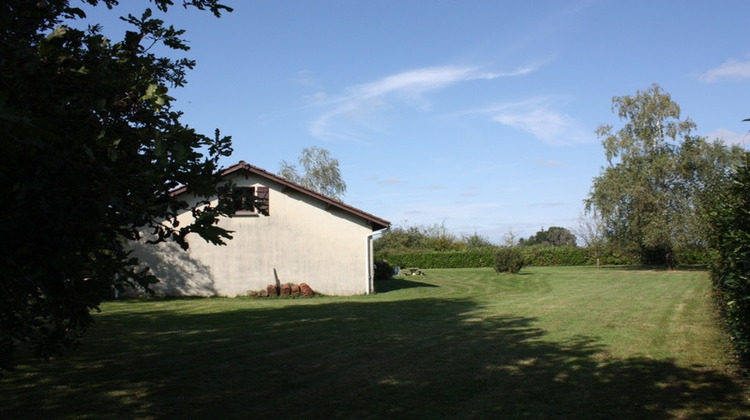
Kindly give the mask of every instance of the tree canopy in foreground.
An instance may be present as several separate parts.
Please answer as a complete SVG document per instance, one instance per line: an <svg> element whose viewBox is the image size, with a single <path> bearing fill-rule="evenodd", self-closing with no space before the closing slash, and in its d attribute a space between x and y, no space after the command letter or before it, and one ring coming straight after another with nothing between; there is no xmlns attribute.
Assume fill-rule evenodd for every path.
<svg viewBox="0 0 750 420"><path fill-rule="evenodd" d="M168 89L184 86L186 71L194 67L195 61L155 56L150 47L159 43L171 49L185 51L184 31L166 25L147 8L142 15L122 17L132 26L120 40L105 39L98 24L81 31L71 26L86 15L67 0L6 0L0 6L0 189L5 200L0 212L0 231L5 239L0 246L0 368L9 368L14 350L20 341L34 344L37 355L47 357L72 344L93 320L89 312L116 289L148 285L156 280L145 271L138 271L126 243L138 239L144 229L161 241L174 240L187 248L186 235L193 232L219 245L231 234L215 225L219 216L231 212L224 205L193 207L194 223L178 226L175 215L191 208L168 193L182 184L199 197L215 196L218 159L231 153L231 138L203 136L180 122L181 113L173 109ZM217 16L230 9L214 0L183 0L181 5L209 11ZM85 0L89 5L116 8L117 0ZM172 0L152 0L153 5L163 13L174 4Z"/></svg>

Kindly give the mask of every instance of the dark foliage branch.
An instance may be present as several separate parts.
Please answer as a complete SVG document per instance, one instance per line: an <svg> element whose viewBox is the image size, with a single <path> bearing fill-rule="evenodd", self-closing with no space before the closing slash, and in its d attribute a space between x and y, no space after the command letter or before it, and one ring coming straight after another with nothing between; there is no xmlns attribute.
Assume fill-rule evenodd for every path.
<svg viewBox="0 0 750 420"><path fill-rule="evenodd" d="M75 343L80 334L93 322L90 312L115 288L145 287L157 280L145 270L140 270L129 252L128 241L141 239L142 232L149 232L159 241L175 240L186 249L186 235L191 232L219 245L232 235L216 225L219 217L232 211L223 205L211 206L207 198L216 195L218 160L232 152L230 137L205 136L180 122L181 112L173 109L169 90L184 85L186 72L194 67L194 60L157 57L149 47L156 42L183 52L188 49L180 31L165 24L146 9L140 17L122 17L133 27L118 41L106 39L97 25L83 31L65 25L86 15L67 0L5 0L0 5L0 189L5 202L0 207L0 267L0 368L9 368L15 347L22 342L33 343L38 356L48 357ZM217 16L231 9L213 0L183 0L181 6L207 10ZM185 186L202 200L192 206L168 193L177 186ZM180 227L176 215L192 209L196 222ZM175 3L169 0L152 0L156 8L165 12ZM85 0L91 5L118 6L115 0Z"/></svg>

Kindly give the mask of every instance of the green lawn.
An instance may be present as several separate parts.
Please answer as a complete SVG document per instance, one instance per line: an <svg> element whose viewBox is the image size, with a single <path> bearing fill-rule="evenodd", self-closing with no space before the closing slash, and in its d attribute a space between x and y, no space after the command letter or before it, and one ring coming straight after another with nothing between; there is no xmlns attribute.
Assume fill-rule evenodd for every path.
<svg viewBox="0 0 750 420"><path fill-rule="evenodd" d="M79 350L49 364L21 365L15 373L0 380L0 418L78 417L83 418L377 418L739 418L750 414L748 385L737 376L712 310L710 281L706 272L577 268L529 268L516 276L498 275L489 269L428 270L426 275L377 282L377 295L299 299L203 299L107 302Z"/></svg>

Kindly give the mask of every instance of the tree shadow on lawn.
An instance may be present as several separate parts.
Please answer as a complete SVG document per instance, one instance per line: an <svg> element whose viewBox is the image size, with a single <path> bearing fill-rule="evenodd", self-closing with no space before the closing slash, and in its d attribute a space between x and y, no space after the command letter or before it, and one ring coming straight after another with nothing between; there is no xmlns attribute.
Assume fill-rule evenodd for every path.
<svg viewBox="0 0 750 420"><path fill-rule="evenodd" d="M381 280L375 281L375 289L376 293L385 293L393 291L398 290L422 287L430 287L428 288L438 287L437 285L416 281L408 279L398 278L390 278L392 279Z"/></svg>
<svg viewBox="0 0 750 420"><path fill-rule="evenodd" d="M669 272L692 271L705 271L709 270L709 267L705 265L699 265L679 265L674 268L670 268L663 265L603 265L599 267L587 266L594 269L612 271L647 271L651 272L656 271Z"/></svg>
<svg viewBox="0 0 750 420"><path fill-rule="evenodd" d="M252 301L240 309L198 314L163 312L157 319L137 313L138 304L134 302L132 314L99 315L97 327L77 353L43 366L24 367L2 382L0 418L88 417L99 418L158 418L167 417L214 418L484 418L488 417L575 418L736 418L750 409L742 383L723 373L696 366L680 366L670 360L655 360L642 357L614 358L596 337L575 337L559 342L550 342L536 319L510 316L480 317L476 303L467 299L418 299L393 302L353 301L309 304L291 304L270 309L254 306Z"/></svg>

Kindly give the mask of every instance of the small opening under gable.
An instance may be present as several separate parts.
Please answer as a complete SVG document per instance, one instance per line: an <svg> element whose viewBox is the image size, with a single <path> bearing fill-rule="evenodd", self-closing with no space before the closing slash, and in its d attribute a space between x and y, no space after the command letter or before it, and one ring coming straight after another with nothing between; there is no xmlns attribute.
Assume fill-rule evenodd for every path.
<svg viewBox="0 0 750 420"><path fill-rule="evenodd" d="M255 216L264 215L268 216L270 207L269 198L269 188L261 185L254 185L256 186L240 187L236 186L227 194L223 198L231 200L231 204L236 216Z"/></svg>

